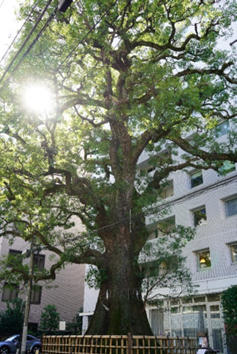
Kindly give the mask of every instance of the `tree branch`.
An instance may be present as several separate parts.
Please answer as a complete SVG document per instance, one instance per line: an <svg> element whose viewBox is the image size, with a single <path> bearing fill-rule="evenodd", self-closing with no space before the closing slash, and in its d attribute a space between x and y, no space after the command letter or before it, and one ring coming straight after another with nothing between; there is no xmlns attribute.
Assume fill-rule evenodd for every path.
<svg viewBox="0 0 237 354"><path fill-rule="evenodd" d="M202 75L205 74L210 75L215 74L219 76L223 76L229 83L235 84L237 83L237 79L231 79L228 75L224 73L225 69L226 69L231 66L234 65L234 62L230 61L232 62L224 63L221 68L222 69L214 69L216 68L210 69L187 69L180 72L174 75L176 77L181 77L193 74L198 74Z"/></svg>

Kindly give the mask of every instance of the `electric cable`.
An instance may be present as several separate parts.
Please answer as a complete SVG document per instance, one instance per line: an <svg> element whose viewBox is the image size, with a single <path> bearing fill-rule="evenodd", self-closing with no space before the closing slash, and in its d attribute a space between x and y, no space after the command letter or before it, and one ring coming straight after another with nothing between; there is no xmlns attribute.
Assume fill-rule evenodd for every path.
<svg viewBox="0 0 237 354"><path fill-rule="evenodd" d="M117 1L117 0L116 1L112 3L112 4L100 18L97 22L94 23L94 24L86 34L81 38L77 44L69 53L56 69L55 68L54 74L56 74L64 63L71 57L73 53L78 47L88 36L96 27L109 12L113 6L114 6Z"/></svg>
<svg viewBox="0 0 237 354"><path fill-rule="evenodd" d="M28 54L37 41L41 36L44 30L46 29L56 13L58 8L58 6L56 6L49 18L43 27L33 41L24 54L11 73L7 79L5 83L9 81L9 80L15 72L19 67L22 62ZM27 43L32 34L35 30L51 2L53 1L49 0L40 16L38 17L37 22L32 29L24 42L10 63L7 67L3 75L0 80L0 85L1 83L11 67L15 60L19 55L21 51ZM69 58L72 54L82 42L96 27L108 13L112 7L113 7L117 0L106 10L106 11L100 18L91 28L81 39L77 44L69 53L62 62L56 69L53 74L56 74L60 68ZM0 93L3 88L4 86L3 85L0 89Z"/></svg>
<svg viewBox="0 0 237 354"><path fill-rule="evenodd" d="M162 205L153 206L141 212L134 215L131 215L118 221L108 225L106 225L97 229L82 233L81 236L89 236L99 232L102 231L114 228L121 224L121 223L135 221L136 219L140 219L143 215L144 216L150 215L163 210L171 206L184 202L193 198L201 195L204 193L232 183L237 182L237 176L235 173L235 175L227 178L218 182L212 184L201 189L177 198L173 199L170 201L160 204ZM75 238L66 240L72 242L78 240L78 236Z"/></svg>
<svg viewBox="0 0 237 354"><path fill-rule="evenodd" d="M129 216L118 221L93 230L81 233L75 237L66 240L66 242L73 242L78 240L78 237L92 236L94 234L98 234L98 232L111 229L118 227L121 223L134 221L142 216L145 216L153 214L156 212L161 211L169 207L174 205L201 195L204 193L232 183L237 183L237 173L235 175L224 179L209 185L201 189L177 198L173 199L172 200L162 204L154 207L154 206L134 215L129 215ZM57 243L52 246L57 247L62 244Z"/></svg>
<svg viewBox="0 0 237 354"><path fill-rule="evenodd" d="M25 58L29 53L35 44L41 36L43 32L48 26L51 21L55 15L55 14L57 10L57 6L52 13L51 12L50 16L35 38L21 58L13 70L11 74L8 79L12 76L19 67Z"/></svg>
<svg viewBox="0 0 237 354"><path fill-rule="evenodd" d="M21 52L24 48L32 35L42 19L42 18L49 6L53 0L48 0L48 1L45 7L42 12L38 17L35 24L26 38L13 58L7 67L5 71L0 80L0 84L1 84L6 75ZM12 73L11 74L6 81L10 80L9 79L12 75ZM54 13L56 12L54 9ZM15 72L15 68L14 70L13 72ZM19 67L19 65L16 66ZM3 87L0 90L1 92L1 90ZM57 10L57 7L56 8ZM27 53L28 55L28 52Z"/></svg>
<svg viewBox="0 0 237 354"><path fill-rule="evenodd" d="M10 44L2 58L0 60L0 65L1 63L4 59L8 53L12 46L15 42L17 38L26 24L29 19L31 15L35 9L39 2L39 0L37 2L32 9L30 13L27 17L23 24L19 30Z"/></svg>
<svg viewBox="0 0 237 354"><path fill-rule="evenodd" d="M155 212L161 211L167 208L176 204L178 204L191 199L195 197L199 196L208 191L219 188L219 187L224 186L231 183L237 182L237 175L235 175L205 187L197 191L185 195L159 205L148 208L144 211L134 215L132 215L117 222L105 226L92 231L92 233L97 232L111 228L118 225L123 222L134 220L141 217L141 216L145 215L145 216L153 214Z"/></svg>

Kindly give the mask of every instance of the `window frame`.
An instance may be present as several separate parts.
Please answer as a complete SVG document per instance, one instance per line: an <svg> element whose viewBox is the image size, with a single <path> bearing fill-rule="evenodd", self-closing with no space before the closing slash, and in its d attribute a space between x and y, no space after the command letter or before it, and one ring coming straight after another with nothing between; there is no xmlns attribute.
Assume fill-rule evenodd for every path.
<svg viewBox="0 0 237 354"><path fill-rule="evenodd" d="M153 228L149 229L149 234L147 240L148 241L153 240L158 238L158 230L157 225Z"/></svg>
<svg viewBox="0 0 237 354"><path fill-rule="evenodd" d="M19 290L19 286L16 284L12 284L5 282L3 287L2 294L2 302L12 301L18 298ZM4 295L5 289L9 289L9 298L6 298L6 293L4 297Z"/></svg>
<svg viewBox="0 0 237 354"><path fill-rule="evenodd" d="M37 285L33 285L35 286L32 286L30 299L30 304L35 304L37 305L41 303L42 290L42 286Z"/></svg>
<svg viewBox="0 0 237 354"><path fill-rule="evenodd" d="M203 184L203 174L202 170L196 170L190 173L190 182L191 188L194 188L202 184ZM195 181L199 181L198 178L200 178L201 176L201 182L199 183L195 183ZM196 178L192 178L196 175L198 176Z"/></svg>
<svg viewBox="0 0 237 354"><path fill-rule="evenodd" d="M230 129L230 127L229 120L223 120L225 121L220 121L215 128L215 132L216 138L219 138L229 133ZM221 128L225 126L225 125L227 126L223 129Z"/></svg>
<svg viewBox="0 0 237 354"><path fill-rule="evenodd" d="M232 172L236 171L236 167L235 163L228 160L224 160L222 165L219 169L218 171L220 172L219 175L220 176L226 175Z"/></svg>
<svg viewBox="0 0 237 354"><path fill-rule="evenodd" d="M156 261L151 261L149 262L141 263L140 266L141 273L143 274L143 277L148 279L157 278L165 274L167 270L167 266L165 262L166 261L162 261L158 264L157 265Z"/></svg>
<svg viewBox="0 0 237 354"><path fill-rule="evenodd" d="M161 197L164 199L168 198L174 195L174 186L173 179L171 179L167 181L164 187L161 192Z"/></svg>
<svg viewBox="0 0 237 354"><path fill-rule="evenodd" d="M157 224L158 237L163 237L170 233L174 232L172 230L176 228L176 220L175 215L173 215L165 219L159 221ZM162 231L162 227L164 228Z"/></svg>
<svg viewBox="0 0 237 354"><path fill-rule="evenodd" d="M204 205L202 206L201 206L192 210L193 218L193 222L195 227L202 226L207 224L207 217L206 206ZM197 213L203 211L201 210L205 210L205 214L202 215L205 215L205 218L201 218L200 216L200 220L197 216ZM202 223L200 223L201 221L202 221ZM203 221L202 220L204 220L204 223Z"/></svg>
<svg viewBox="0 0 237 354"><path fill-rule="evenodd" d="M165 219L163 219L147 227L148 229L149 235L147 241L150 241L156 239L160 237L164 237L171 232L173 233L173 229L177 228L176 227L176 220L175 215L173 215ZM163 226L164 230L162 232L162 228Z"/></svg>
<svg viewBox="0 0 237 354"><path fill-rule="evenodd" d="M45 255L36 253L36 254L33 255L33 264L34 270L43 270L45 267ZM43 264L40 264L41 263Z"/></svg>
<svg viewBox="0 0 237 354"><path fill-rule="evenodd" d="M198 271L206 270L211 269L212 265L211 260L210 249L208 248L204 248L206 249L200 250L195 252L197 259L197 267ZM204 265L206 264L205 260L209 262L209 264L208 265ZM201 261L202 259L204 260L203 262Z"/></svg>
<svg viewBox="0 0 237 354"><path fill-rule="evenodd" d="M22 251L13 249L9 249L9 254L15 255L19 255L22 254Z"/></svg>
<svg viewBox="0 0 237 354"><path fill-rule="evenodd" d="M230 251L231 257L231 263L233 264L237 264L237 242L235 243L229 244ZM235 246L236 249L233 253L233 250L232 250Z"/></svg>
<svg viewBox="0 0 237 354"><path fill-rule="evenodd" d="M234 216L236 216L237 214L237 195L236 195L234 196L233 196L229 198L224 200L224 204L225 216L227 218ZM233 214L228 213L231 211L227 209L229 208L227 207L229 202L233 201L235 200L236 202L236 207L235 205L236 213L231 213Z"/></svg>

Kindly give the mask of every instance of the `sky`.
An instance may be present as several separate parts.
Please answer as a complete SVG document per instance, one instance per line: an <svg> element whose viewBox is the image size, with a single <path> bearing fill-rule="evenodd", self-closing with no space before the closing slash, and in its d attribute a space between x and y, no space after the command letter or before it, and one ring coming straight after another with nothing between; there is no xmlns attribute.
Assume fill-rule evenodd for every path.
<svg viewBox="0 0 237 354"><path fill-rule="evenodd" d="M18 7L18 1L16 0L0 0L0 61L1 59L5 53L8 47L11 43L21 25L17 20L16 22L16 16L14 12Z"/></svg>

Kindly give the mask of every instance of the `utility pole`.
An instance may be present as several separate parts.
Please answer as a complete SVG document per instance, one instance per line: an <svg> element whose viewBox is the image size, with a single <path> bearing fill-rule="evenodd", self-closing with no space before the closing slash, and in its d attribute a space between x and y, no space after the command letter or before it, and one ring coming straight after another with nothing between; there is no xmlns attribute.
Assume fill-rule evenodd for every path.
<svg viewBox="0 0 237 354"><path fill-rule="evenodd" d="M21 350L21 354L25 354L26 352L26 344L28 328L28 323L30 308L31 297L32 283L33 274L34 258L34 248L33 250L34 242L34 236L33 236L31 241L30 254L30 266L28 283L26 299L25 311L24 316L24 320L22 336Z"/></svg>

